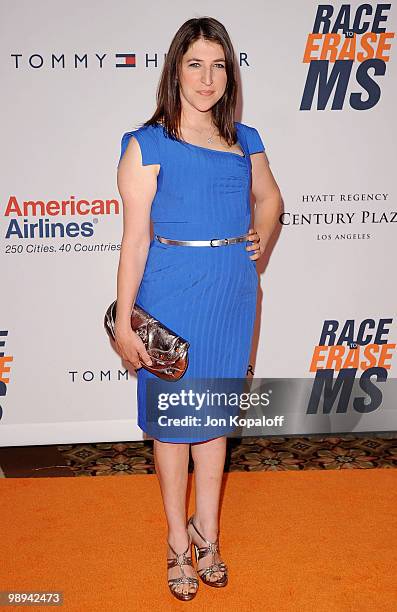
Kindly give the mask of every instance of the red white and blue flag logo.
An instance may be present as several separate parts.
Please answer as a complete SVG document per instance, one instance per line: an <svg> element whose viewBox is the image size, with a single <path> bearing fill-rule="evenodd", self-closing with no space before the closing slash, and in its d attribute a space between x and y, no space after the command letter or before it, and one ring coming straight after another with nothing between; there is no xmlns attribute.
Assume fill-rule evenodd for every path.
<svg viewBox="0 0 397 612"><path fill-rule="evenodd" d="M127 67L131 68L136 66L136 55L132 53L120 53L116 54L116 56L119 60L116 64L116 68L123 67Z"/></svg>

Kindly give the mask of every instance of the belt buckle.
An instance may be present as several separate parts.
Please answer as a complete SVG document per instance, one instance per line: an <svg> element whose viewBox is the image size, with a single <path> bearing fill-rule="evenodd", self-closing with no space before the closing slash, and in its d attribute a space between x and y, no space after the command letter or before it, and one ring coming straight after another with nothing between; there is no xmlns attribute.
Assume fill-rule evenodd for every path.
<svg viewBox="0 0 397 612"><path fill-rule="evenodd" d="M223 241L227 241L225 242L225 246L229 244L229 242L227 238L223 238L225 239L211 239L210 242L210 246L213 247L217 247L222 246L221 244L217 244L217 245L212 244L213 240Z"/></svg>

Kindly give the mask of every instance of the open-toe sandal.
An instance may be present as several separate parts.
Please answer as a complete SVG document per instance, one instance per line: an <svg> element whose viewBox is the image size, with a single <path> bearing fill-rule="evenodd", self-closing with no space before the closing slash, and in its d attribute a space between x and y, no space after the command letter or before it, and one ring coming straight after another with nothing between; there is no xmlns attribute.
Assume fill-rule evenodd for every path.
<svg viewBox="0 0 397 612"><path fill-rule="evenodd" d="M188 519L187 528L190 524L204 542L206 542L207 546L201 547L193 543L195 553L196 563L205 556L212 554L212 563L210 566L199 569L197 566L197 572L202 581L208 586L219 587L225 587L228 581L228 569L226 565L223 561L216 563L214 558L217 552L220 556L219 540L219 536L214 543L206 539L198 530L193 521L193 515ZM217 580L211 580L211 575L217 572L222 573L222 576Z"/></svg>
<svg viewBox="0 0 397 612"><path fill-rule="evenodd" d="M174 567L179 566L182 575L175 578L169 578L168 581L169 588L172 594L178 599L184 601L189 601L195 597L198 589L199 583L197 578L186 575L182 565L188 565L193 566L191 554L189 555L186 553L190 552L191 546L191 537L189 533L189 543L187 549L181 553L177 553L168 541L168 544L175 557L167 558L167 569L170 569ZM189 588L191 584L195 586L195 591L186 593L176 590L177 586L187 584Z"/></svg>

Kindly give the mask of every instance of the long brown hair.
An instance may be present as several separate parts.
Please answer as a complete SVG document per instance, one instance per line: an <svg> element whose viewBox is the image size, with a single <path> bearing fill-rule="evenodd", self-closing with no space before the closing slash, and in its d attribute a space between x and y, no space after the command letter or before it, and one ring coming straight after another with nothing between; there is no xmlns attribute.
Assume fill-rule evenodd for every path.
<svg viewBox="0 0 397 612"><path fill-rule="evenodd" d="M168 50L156 94L157 107L152 117L142 125L148 126L161 122L170 138L180 139L180 127L181 105L178 80L179 76L179 71L183 56L187 51L192 43L201 38L218 43L222 46L225 56L225 66L227 78L226 88L223 95L212 108L212 119L221 136L230 146L236 143L237 136L234 124L234 115L237 99L238 86L236 76L236 64L234 50L229 36L223 24L211 17L190 18L176 32Z"/></svg>

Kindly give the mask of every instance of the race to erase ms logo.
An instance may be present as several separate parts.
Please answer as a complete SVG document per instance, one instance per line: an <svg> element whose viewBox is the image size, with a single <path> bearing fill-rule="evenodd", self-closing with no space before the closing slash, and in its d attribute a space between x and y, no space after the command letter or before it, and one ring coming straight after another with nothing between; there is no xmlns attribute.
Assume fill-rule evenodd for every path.
<svg viewBox="0 0 397 612"><path fill-rule="evenodd" d="M367 110L372 108L380 101L382 80L386 73L386 66L390 59L391 43L396 33L387 31L387 23L392 3L384 4L366 4L357 5L343 4L336 6L329 4L318 5L312 32L308 34L302 62L309 64L300 110L311 110L314 102L314 110L324 110L329 102L330 110L342 110L345 104L356 110Z"/></svg>
<svg viewBox="0 0 397 612"><path fill-rule="evenodd" d="M21 201L13 194L6 203L4 211L4 217L9 220L5 233L4 238L8 239L63 238L88 238L94 236L95 226L98 222L98 217L115 214L119 214L119 203L117 199L110 199L106 200L98 199L93 200L77 199L72 194L68 200L29 200Z"/></svg>
<svg viewBox="0 0 397 612"><path fill-rule="evenodd" d="M323 406L323 414L329 414L334 408L336 413L346 413L349 403L356 412L363 414L373 412L382 404L382 386L387 380L396 344L389 341L390 326L393 322L393 318L367 319L360 321L352 319L341 322L334 320L324 320L318 344L314 348L309 371L316 373L306 414L317 414L321 402ZM359 393L353 398L353 389L359 389Z"/></svg>

